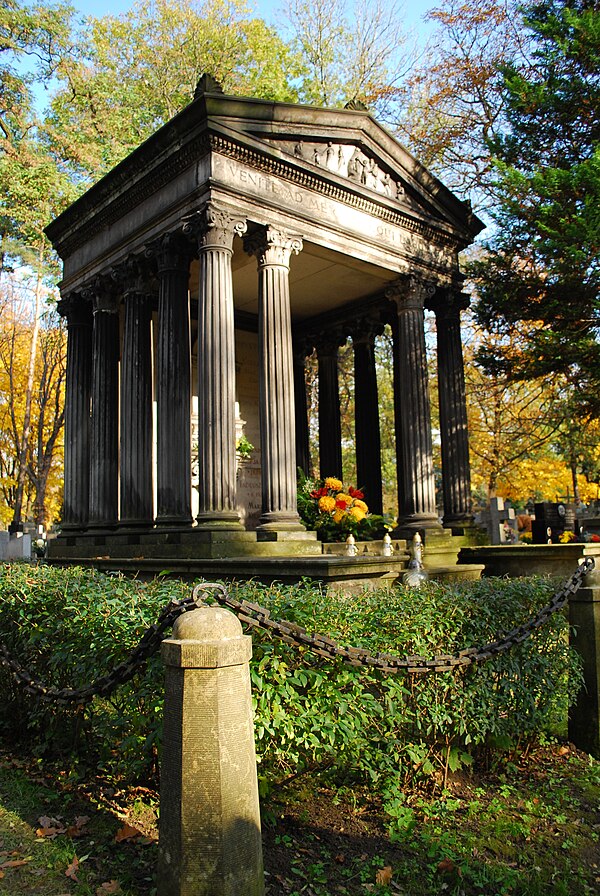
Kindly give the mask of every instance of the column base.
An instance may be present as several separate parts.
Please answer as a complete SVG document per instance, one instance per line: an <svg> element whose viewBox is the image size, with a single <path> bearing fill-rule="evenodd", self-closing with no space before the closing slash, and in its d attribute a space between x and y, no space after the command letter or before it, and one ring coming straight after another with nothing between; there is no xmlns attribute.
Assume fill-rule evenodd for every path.
<svg viewBox="0 0 600 896"><path fill-rule="evenodd" d="M81 534L87 531L87 524L61 523L60 528L60 534L70 535L74 535Z"/></svg>
<svg viewBox="0 0 600 896"><path fill-rule="evenodd" d="M156 522L156 528L183 529L191 528L193 524L192 516L183 518L175 516L164 516L162 517L157 517Z"/></svg>
<svg viewBox="0 0 600 896"><path fill-rule="evenodd" d="M87 527L86 532L93 534L109 534L114 532L119 524L116 520L115 521L105 522L90 522Z"/></svg>
<svg viewBox="0 0 600 896"><path fill-rule="evenodd" d="M118 522L118 531L125 530L129 530L133 529L146 531L154 529L154 518L132 518L130 519L123 519Z"/></svg>
<svg viewBox="0 0 600 896"><path fill-rule="evenodd" d="M245 530L240 521L239 513L235 511L207 511L201 512L197 515L196 520L198 527L203 530Z"/></svg>
<svg viewBox="0 0 600 896"><path fill-rule="evenodd" d="M473 514L444 514L442 522L444 528L451 530L453 535L464 535L470 533L475 527Z"/></svg>
<svg viewBox="0 0 600 896"><path fill-rule="evenodd" d="M298 513L271 511L261 515L256 531L260 541L262 533L268 538L270 533L284 533L288 532L297 533L306 532L306 528L301 521Z"/></svg>
<svg viewBox="0 0 600 896"><path fill-rule="evenodd" d="M437 515L427 514L411 514L399 519L396 527L391 534L391 538L406 538L411 539L417 531L420 532L442 533L444 529Z"/></svg>

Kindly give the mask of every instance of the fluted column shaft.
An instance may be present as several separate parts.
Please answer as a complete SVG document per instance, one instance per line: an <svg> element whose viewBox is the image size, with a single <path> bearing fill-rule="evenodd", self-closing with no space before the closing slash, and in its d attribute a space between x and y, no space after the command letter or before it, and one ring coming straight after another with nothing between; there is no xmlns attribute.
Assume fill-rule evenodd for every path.
<svg viewBox="0 0 600 896"><path fill-rule="evenodd" d="M426 349L424 327L424 304L427 296L433 294L433 286L415 278L404 278L388 289L386 295L396 303L398 315L397 350L395 358L398 368L395 384L398 388L398 418L396 422L397 448L401 473L398 477L399 529L439 528L438 517L436 509L430 407Z"/></svg>
<svg viewBox="0 0 600 896"><path fill-rule="evenodd" d="M310 454L305 369L306 346L294 344L293 351L294 379L294 394L296 445L296 468L302 470L306 476L310 476Z"/></svg>
<svg viewBox="0 0 600 896"><path fill-rule="evenodd" d="M62 530L76 530L86 528L89 510L91 362L92 358L92 306L76 295L63 300L59 304L59 312L66 317L68 330L65 405L64 490L62 521Z"/></svg>
<svg viewBox="0 0 600 896"><path fill-rule="evenodd" d="M293 360L289 287L289 265L292 252L297 253L303 248L300 238L270 228L265 228L245 241L246 250L257 257L259 276L259 390L262 474L262 511L259 530L303 530L297 509L296 453Z"/></svg>
<svg viewBox="0 0 600 896"><path fill-rule="evenodd" d="M188 291L190 252L184 241L176 235L166 234L155 247L159 285L156 395L157 401L157 525L177 527L191 525L191 355L189 301Z"/></svg>
<svg viewBox="0 0 600 896"><path fill-rule="evenodd" d="M243 235L247 223L214 203L208 203L185 229L196 234L200 265L198 319L198 436L199 458L199 525L236 528L240 525L237 504L236 472L235 387L235 342L232 270L232 248L234 234Z"/></svg>
<svg viewBox="0 0 600 896"><path fill-rule="evenodd" d="M436 296L432 306L436 314L437 336L439 405L442 466L442 482L444 509L444 525L449 525L471 522L471 489L466 394L460 324L460 312L469 306L469 296L448 290Z"/></svg>
<svg viewBox="0 0 600 896"><path fill-rule="evenodd" d="M135 278L125 285L125 313L121 369L120 486L120 525L146 527L153 526L153 474L152 453L153 437L152 376L151 299L141 278Z"/></svg>
<svg viewBox="0 0 600 896"><path fill-rule="evenodd" d="M317 343L318 375L318 395L319 399L318 416L320 477L342 477L341 414L339 388L338 357L339 340L335 337L323 339Z"/></svg>
<svg viewBox="0 0 600 896"><path fill-rule="evenodd" d="M374 344L375 334L368 331L368 324L364 323L366 332L361 335L353 335L355 383L355 441L356 451L357 485L364 490L365 498L371 512L378 514L383 514L381 462L381 444L379 418L378 391Z"/></svg>
<svg viewBox="0 0 600 896"><path fill-rule="evenodd" d="M113 527L117 524L118 508L119 362L119 329L118 306L110 285L101 280L95 286L93 292L93 333L92 366L90 498L89 526L96 528Z"/></svg>

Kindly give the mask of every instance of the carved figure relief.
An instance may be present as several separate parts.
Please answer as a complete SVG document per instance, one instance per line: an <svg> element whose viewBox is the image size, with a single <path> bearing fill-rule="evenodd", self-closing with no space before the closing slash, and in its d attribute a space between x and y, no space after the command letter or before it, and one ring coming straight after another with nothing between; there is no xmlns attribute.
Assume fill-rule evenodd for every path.
<svg viewBox="0 0 600 896"><path fill-rule="evenodd" d="M300 140L293 145L285 141L271 141L280 148L300 159L349 179L355 183L396 200L402 199L405 193L402 181L381 168L373 157L369 156L357 145L335 144L331 141L325 143L306 143Z"/></svg>

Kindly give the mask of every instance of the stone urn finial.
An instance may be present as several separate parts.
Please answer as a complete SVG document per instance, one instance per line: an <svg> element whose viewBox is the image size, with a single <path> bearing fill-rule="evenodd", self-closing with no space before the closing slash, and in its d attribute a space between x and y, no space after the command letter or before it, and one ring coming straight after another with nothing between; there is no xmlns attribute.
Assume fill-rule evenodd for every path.
<svg viewBox="0 0 600 896"><path fill-rule="evenodd" d="M409 545L409 551L411 558L408 564L407 571L403 574L402 579L404 585L411 587L419 588L429 577L423 566L422 558L423 548L422 539L418 531L416 531Z"/></svg>
<svg viewBox="0 0 600 896"><path fill-rule="evenodd" d="M194 94L194 100L198 99L206 93L212 93L223 94L223 89L221 85L213 76L208 73L203 73L199 80L198 80Z"/></svg>
<svg viewBox="0 0 600 896"><path fill-rule="evenodd" d="M352 557L356 557L358 554L358 548L355 541L355 537L351 534L346 538L346 555Z"/></svg>

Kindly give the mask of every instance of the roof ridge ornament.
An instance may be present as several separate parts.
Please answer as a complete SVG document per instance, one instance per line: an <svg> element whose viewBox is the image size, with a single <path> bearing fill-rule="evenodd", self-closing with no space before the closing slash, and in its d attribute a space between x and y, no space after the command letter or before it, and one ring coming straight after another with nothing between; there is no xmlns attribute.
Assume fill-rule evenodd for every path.
<svg viewBox="0 0 600 896"><path fill-rule="evenodd" d="M223 89L221 84L213 76L208 73L203 73L197 83L194 94L194 100L201 98L206 93L212 93L223 94Z"/></svg>
<svg viewBox="0 0 600 896"><path fill-rule="evenodd" d="M369 112L369 108L365 103L358 99L354 98L345 104L344 108L352 111Z"/></svg>

